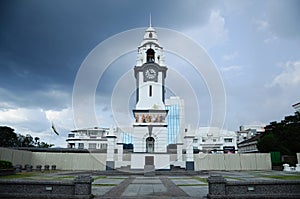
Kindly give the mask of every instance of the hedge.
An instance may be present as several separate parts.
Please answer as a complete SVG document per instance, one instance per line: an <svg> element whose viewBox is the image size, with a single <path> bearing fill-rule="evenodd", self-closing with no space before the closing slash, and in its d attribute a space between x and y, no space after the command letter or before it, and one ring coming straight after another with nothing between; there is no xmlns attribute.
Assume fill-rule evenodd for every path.
<svg viewBox="0 0 300 199"><path fill-rule="evenodd" d="M0 169L5 169L12 168L13 167L11 162L3 160L0 160Z"/></svg>

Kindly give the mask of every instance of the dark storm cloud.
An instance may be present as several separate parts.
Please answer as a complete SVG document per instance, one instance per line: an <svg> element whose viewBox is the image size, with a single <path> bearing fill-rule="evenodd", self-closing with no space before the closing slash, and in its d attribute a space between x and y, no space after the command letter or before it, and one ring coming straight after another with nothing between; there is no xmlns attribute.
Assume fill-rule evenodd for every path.
<svg viewBox="0 0 300 199"><path fill-rule="evenodd" d="M1 82L0 87L4 88L12 92L29 92L32 90L45 90L53 88L52 84L59 85L59 89L71 91L72 87L78 68L88 53L100 42L110 36L122 31L136 27L147 26L149 14L151 11L154 25L174 28L178 28L190 25L196 22L200 24L206 20L209 11L212 4L205 1L186 1L183 5L181 1L140 1L136 0L122 1L98 1L68 0L60 1L56 0L52 1L26 0L28 1L1 1L0 10L0 74Z"/></svg>

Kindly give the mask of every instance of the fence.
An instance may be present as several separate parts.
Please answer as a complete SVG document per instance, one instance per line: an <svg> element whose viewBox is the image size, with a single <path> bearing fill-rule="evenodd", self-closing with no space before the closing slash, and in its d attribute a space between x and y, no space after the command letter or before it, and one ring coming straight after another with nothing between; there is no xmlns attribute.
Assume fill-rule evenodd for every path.
<svg viewBox="0 0 300 199"><path fill-rule="evenodd" d="M272 168L270 154L268 153L253 153L251 154L200 154L194 155L195 163L195 169L196 171L205 170L271 170Z"/></svg>
<svg viewBox="0 0 300 199"><path fill-rule="evenodd" d="M15 165L19 164L24 165L28 164L33 166L35 169L37 165L56 165L56 169L61 170L106 170L106 153L77 153L41 152L34 152L18 150L14 150L5 148L0 148L0 159L10 161ZM271 170L271 159L269 153L255 153L251 154L194 154L195 166L195 171L208 170ZM123 161L129 161L131 160L130 154L123 154ZM175 161L176 157L176 154L170 154L170 162ZM115 153L115 160L117 160L117 156ZM299 154L297 154L299 159Z"/></svg>

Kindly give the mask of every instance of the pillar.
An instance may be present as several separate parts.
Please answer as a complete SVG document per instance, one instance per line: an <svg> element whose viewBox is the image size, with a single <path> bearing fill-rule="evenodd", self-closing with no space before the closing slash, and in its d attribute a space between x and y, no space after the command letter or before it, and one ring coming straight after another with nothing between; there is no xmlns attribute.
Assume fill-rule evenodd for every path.
<svg viewBox="0 0 300 199"><path fill-rule="evenodd" d="M194 164L193 147L193 142L194 136L188 135L187 134L184 138L186 142L186 170L189 170L194 171Z"/></svg>
<svg viewBox="0 0 300 199"><path fill-rule="evenodd" d="M113 130L111 127L109 134L106 136L107 140L107 153L106 166L106 170L114 170L115 167L114 156L115 143L116 137L113 132Z"/></svg>

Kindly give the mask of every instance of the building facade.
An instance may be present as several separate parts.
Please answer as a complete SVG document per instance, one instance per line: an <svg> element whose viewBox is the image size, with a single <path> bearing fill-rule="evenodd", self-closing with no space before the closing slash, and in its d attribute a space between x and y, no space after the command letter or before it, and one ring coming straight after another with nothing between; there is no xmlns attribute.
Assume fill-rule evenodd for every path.
<svg viewBox="0 0 300 199"><path fill-rule="evenodd" d="M234 131L232 131L221 129L217 127L201 127L197 129L196 128L194 135L195 133L195 137L193 140L193 149L205 153L235 153L237 149L236 135Z"/></svg>
<svg viewBox="0 0 300 199"><path fill-rule="evenodd" d="M296 112L300 113L300 102L298 103L297 103L293 105L292 105Z"/></svg>
<svg viewBox="0 0 300 199"><path fill-rule="evenodd" d="M167 111L168 109L168 114L166 118L167 125L168 139L168 144L175 144L184 139L182 137L182 132L184 132L185 123L184 118L184 101L178 97L177 96L173 96L168 99L166 99L165 104Z"/></svg>
<svg viewBox="0 0 300 199"><path fill-rule="evenodd" d="M107 147L107 141L106 136L109 132L109 128L103 128L93 127L95 128L90 128L74 130L69 133L68 135L68 139L66 140L68 145L68 148L85 149L93 150L96 149L106 149Z"/></svg>
<svg viewBox="0 0 300 199"><path fill-rule="evenodd" d="M251 138L263 133L264 131L265 133L265 125L241 125L239 131L236 132L237 138L237 143L240 143L246 140L251 139Z"/></svg>

